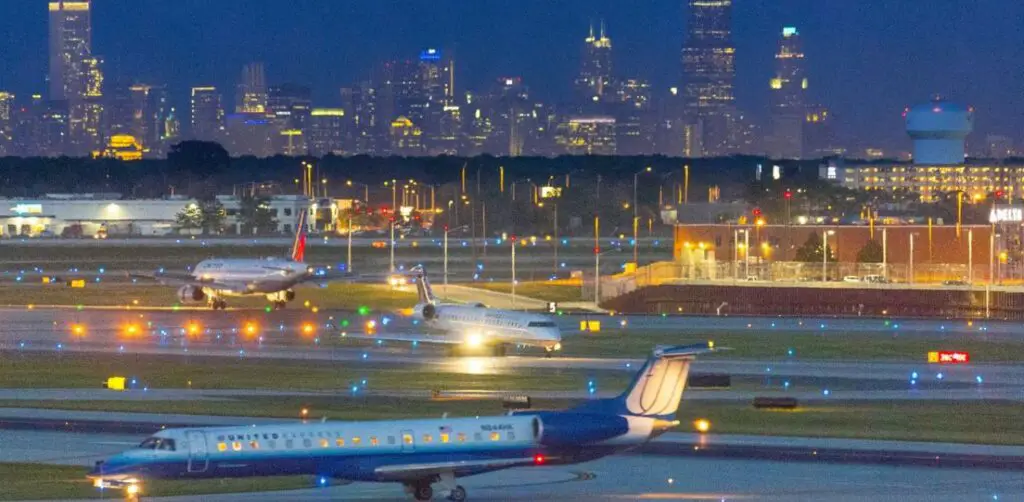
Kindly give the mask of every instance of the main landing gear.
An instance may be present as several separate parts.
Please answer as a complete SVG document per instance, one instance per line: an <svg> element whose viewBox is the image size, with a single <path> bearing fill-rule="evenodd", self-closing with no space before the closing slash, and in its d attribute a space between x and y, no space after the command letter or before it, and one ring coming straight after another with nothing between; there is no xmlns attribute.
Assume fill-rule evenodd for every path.
<svg viewBox="0 0 1024 502"><path fill-rule="evenodd" d="M285 301L275 301L272 303L274 311L275 310L283 310L287 307L287 302Z"/></svg>
<svg viewBox="0 0 1024 502"><path fill-rule="evenodd" d="M215 298L210 300L210 307L214 310L226 310L227 306L226 301L218 298Z"/></svg>
<svg viewBox="0 0 1024 502"><path fill-rule="evenodd" d="M454 502L464 502L467 498L467 492L463 486L455 484L455 478L453 474L443 474L432 479L425 479L412 483L406 485L406 491L412 495L415 500L420 501L427 501L432 499L434 495L432 484L436 481L442 490L447 491L447 500Z"/></svg>

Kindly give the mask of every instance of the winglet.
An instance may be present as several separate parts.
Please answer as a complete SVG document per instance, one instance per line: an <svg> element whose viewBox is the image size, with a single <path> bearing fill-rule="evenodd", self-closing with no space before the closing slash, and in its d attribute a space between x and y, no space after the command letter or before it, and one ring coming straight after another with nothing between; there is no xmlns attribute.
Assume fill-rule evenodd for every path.
<svg viewBox="0 0 1024 502"><path fill-rule="evenodd" d="M295 237L291 252L291 260L299 263L304 262L306 239L306 226L307 210L304 209L299 211L298 222L295 229Z"/></svg>

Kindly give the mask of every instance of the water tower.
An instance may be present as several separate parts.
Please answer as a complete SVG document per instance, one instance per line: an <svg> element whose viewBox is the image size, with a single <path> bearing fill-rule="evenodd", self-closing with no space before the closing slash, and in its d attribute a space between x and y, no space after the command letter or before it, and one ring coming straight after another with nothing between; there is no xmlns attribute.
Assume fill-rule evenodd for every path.
<svg viewBox="0 0 1024 502"><path fill-rule="evenodd" d="M949 102L936 95L930 103L918 105L905 110L906 129L914 144L913 162L917 164L936 165L952 165L965 163L965 139L973 128L973 109Z"/></svg>

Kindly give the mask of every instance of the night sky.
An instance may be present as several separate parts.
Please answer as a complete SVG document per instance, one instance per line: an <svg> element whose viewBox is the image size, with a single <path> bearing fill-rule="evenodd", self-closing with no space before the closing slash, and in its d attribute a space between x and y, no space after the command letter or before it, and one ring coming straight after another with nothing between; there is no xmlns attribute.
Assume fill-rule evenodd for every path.
<svg viewBox="0 0 1024 502"><path fill-rule="evenodd" d="M312 85L317 106L337 105L337 88L367 76L375 60L414 57L422 47L434 46L456 50L458 90L481 88L500 75L522 75L537 98L555 100L568 97L589 21L604 18L614 45L617 75L646 77L663 90L680 80L679 52L685 31L685 0L436 0L93 0L93 53L105 57L107 79L169 84L180 107L186 105L188 86L211 83L224 88L229 100L243 63L260 59L266 63L268 84L292 81ZM737 94L740 107L764 117L773 55L782 25L796 26L803 35L811 84L810 100L829 105L840 122L841 139L852 145L906 146L900 113L905 105L920 102L936 91L977 108L976 132L1008 134L1020 145L1024 106L1024 40L1018 30L1024 7L1020 0L734 0L734 38L737 49ZM43 90L47 62L47 16L45 0L0 0L0 88L22 96Z"/></svg>

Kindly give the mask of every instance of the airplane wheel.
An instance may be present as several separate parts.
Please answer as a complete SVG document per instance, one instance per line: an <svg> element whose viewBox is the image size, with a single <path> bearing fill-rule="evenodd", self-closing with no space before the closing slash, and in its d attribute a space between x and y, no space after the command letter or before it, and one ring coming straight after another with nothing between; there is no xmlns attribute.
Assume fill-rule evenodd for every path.
<svg viewBox="0 0 1024 502"><path fill-rule="evenodd" d="M423 501L431 500L433 497L433 489L429 483L422 483L414 486L413 491L413 495L416 500Z"/></svg>
<svg viewBox="0 0 1024 502"><path fill-rule="evenodd" d="M457 486L449 493L448 500L455 502L464 502L467 497L466 490L461 486Z"/></svg>
<svg viewBox="0 0 1024 502"><path fill-rule="evenodd" d="M506 356L506 345L502 344L494 346L492 352L493 356L502 357Z"/></svg>

